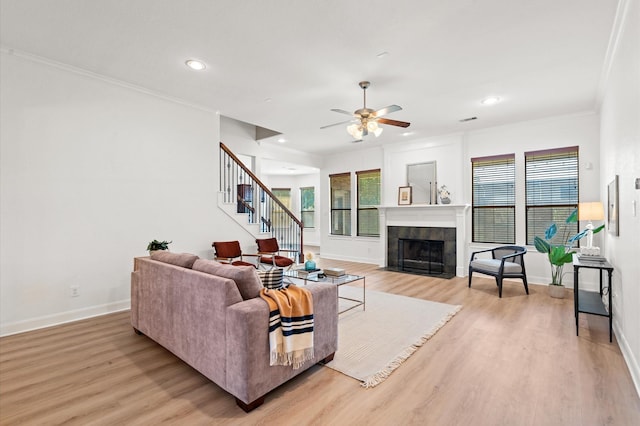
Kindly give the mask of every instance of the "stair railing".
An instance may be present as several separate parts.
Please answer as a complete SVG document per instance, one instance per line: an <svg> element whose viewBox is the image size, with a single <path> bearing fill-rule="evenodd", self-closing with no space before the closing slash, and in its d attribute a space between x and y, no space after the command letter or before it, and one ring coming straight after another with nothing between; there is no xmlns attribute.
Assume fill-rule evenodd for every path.
<svg viewBox="0 0 640 426"><path fill-rule="evenodd" d="M281 249L294 250L297 254L298 262L304 262L303 245L303 224L262 182L258 177L235 156L227 146L220 142L220 190L223 194L223 203L236 204L236 213L247 213L248 222L259 225L260 232L267 233L276 238Z"/></svg>

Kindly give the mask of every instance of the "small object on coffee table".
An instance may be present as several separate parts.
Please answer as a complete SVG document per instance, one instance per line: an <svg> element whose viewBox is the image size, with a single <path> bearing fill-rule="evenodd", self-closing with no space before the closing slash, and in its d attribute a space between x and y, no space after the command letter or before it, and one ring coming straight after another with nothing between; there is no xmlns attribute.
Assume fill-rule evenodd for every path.
<svg viewBox="0 0 640 426"><path fill-rule="evenodd" d="M324 271L325 274L329 276L332 276L337 277L345 275L345 270L340 268L325 268Z"/></svg>

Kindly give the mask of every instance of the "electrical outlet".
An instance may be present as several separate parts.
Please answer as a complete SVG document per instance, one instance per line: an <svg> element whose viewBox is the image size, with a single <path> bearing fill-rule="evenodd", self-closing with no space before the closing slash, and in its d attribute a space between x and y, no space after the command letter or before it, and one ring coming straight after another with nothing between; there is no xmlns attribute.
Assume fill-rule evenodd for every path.
<svg viewBox="0 0 640 426"><path fill-rule="evenodd" d="M76 297L80 296L80 286L78 285L74 285L70 286L70 296L72 297Z"/></svg>

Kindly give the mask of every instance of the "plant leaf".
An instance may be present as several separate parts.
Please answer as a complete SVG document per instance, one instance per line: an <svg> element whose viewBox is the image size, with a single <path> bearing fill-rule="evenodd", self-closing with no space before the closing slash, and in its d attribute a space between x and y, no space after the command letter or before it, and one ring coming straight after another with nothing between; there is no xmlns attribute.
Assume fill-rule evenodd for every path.
<svg viewBox="0 0 640 426"><path fill-rule="evenodd" d="M553 223L546 229L545 234L545 239L548 240L552 239L555 235L557 232L557 227L555 223Z"/></svg>
<svg viewBox="0 0 640 426"><path fill-rule="evenodd" d="M534 239L534 245L537 251L543 253L549 253L550 251L550 246L548 242L537 236L535 236Z"/></svg>
<svg viewBox="0 0 640 426"><path fill-rule="evenodd" d="M580 240L582 238L587 234L588 230L585 229L577 234L576 234L569 239L568 242L573 243L576 241Z"/></svg>
<svg viewBox="0 0 640 426"><path fill-rule="evenodd" d="M556 265L563 265L572 261L572 257L573 251L566 252L564 246L553 246L549 254L549 260L551 264Z"/></svg>
<svg viewBox="0 0 640 426"><path fill-rule="evenodd" d="M605 228L605 225L604 224L594 229L593 232L595 234L601 231Z"/></svg>
<svg viewBox="0 0 640 426"><path fill-rule="evenodd" d="M578 210L577 208L572 211L572 213L567 217L566 222L567 223L576 223L578 220Z"/></svg>

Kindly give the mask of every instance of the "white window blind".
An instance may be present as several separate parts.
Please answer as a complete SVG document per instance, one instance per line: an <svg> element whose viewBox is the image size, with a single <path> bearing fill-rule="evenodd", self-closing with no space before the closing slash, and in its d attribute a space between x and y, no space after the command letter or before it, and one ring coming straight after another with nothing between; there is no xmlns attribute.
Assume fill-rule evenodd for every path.
<svg viewBox="0 0 640 426"><path fill-rule="evenodd" d="M579 197L579 179L578 146L539 151L525 152L525 167L527 244L533 244L534 236L544 236L545 231L551 223L564 224L567 217L577 208ZM568 232L574 234L578 232L578 223L569 224ZM556 243L563 244L565 236L558 233Z"/></svg>
<svg viewBox="0 0 640 426"><path fill-rule="evenodd" d="M351 235L351 173L343 173L329 176L330 180L331 224L331 235Z"/></svg>
<svg viewBox="0 0 640 426"><path fill-rule="evenodd" d="M506 154L496 156L472 158L472 242L515 244L515 154Z"/></svg>
<svg viewBox="0 0 640 426"><path fill-rule="evenodd" d="M375 170L359 171L356 172L357 180L357 236L380 236L379 223L379 215L377 207L380 203L380 169Z"/></svg>

